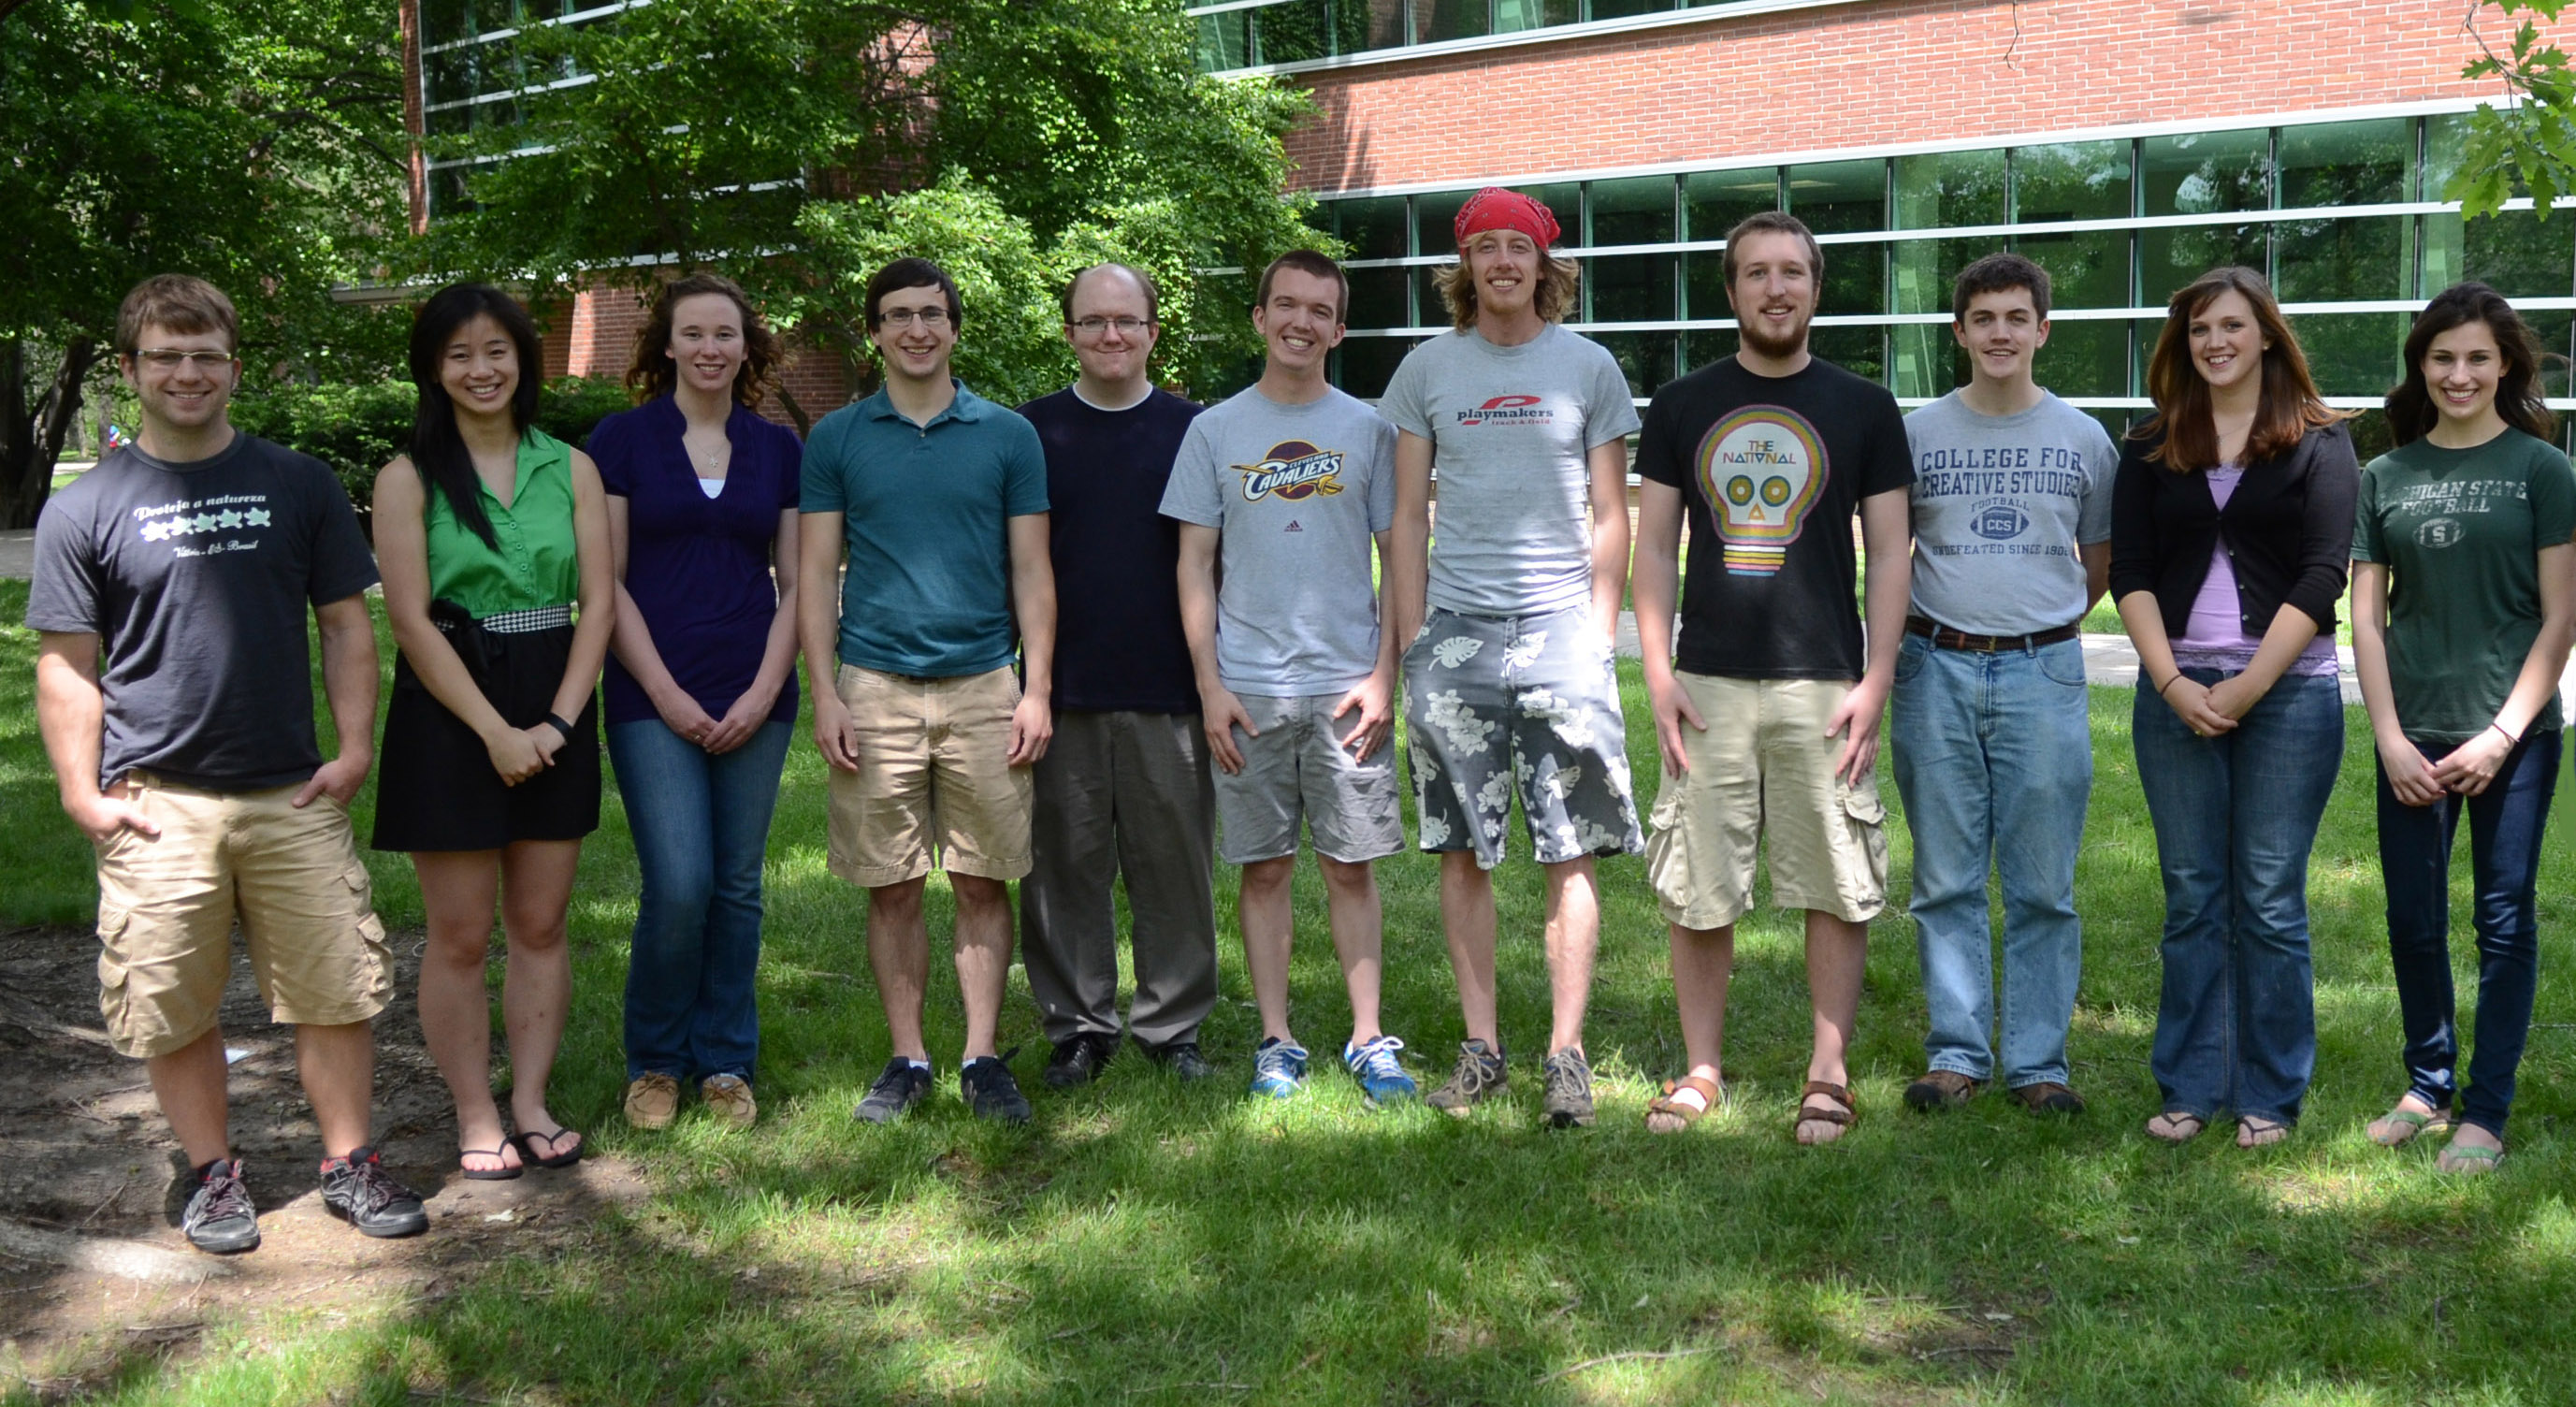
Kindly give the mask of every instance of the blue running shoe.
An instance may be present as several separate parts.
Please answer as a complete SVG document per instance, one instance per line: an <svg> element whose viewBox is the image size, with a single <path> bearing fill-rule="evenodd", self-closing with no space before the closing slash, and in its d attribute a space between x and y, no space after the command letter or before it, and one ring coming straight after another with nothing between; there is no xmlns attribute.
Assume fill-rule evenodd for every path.
<svg viewBox="0 0 2576 1407"><path fill-rule="evenodd" d="M1397 1055L1405 1046L1400 1039L1383 1034L1364 1045L1346 1044L1343 1054L1345 1065L1360 1083L1369 1104L1373 1107L1396 1101L1413 1099L1419 1095L1418 1084L1400 1066Z"/></svg>
<svg viewBox="0 0 2576 1407"><path fill-rule="evenodd" d="M1295 1095L1303 1086L1308 1071L1309 1054L1305 1049L1276 1038L1265 1038L1256 1047L1251 1092L1256 1095L1285 1099Z"/></svg>

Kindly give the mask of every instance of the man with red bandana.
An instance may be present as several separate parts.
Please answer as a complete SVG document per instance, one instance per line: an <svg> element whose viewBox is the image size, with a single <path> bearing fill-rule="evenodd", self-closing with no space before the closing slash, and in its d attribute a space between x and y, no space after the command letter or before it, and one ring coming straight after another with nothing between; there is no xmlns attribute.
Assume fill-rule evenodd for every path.
<svg viewBox="0 0 2576 1407"><path fill-rule="evenodd" d="M1609 351L1559 325L1575 308L1579 267L1551 253L1560 226L1544 204L1515 192L1489 187L1465 202L1454 224L1460 259L1436 275L1455 328L1415 349L1399 368L1379 409L1398 427L1396 524L1387 572L1391 628L1412 641L1403 661L1410 766L1418 803L1421 849L1442 855L1441 907L1467 1035L1452 1077L1426 1101L1458 1117L1504 1085L1507 1072L1496 1012L1496 910L1490 871L1503 860L1511 798L1519 796L1545 882L1545 943L1553 1022L1544 1065L1544 1116L1556 1127L1593 1123L1592 1077L1581 1039L1600 927L1595 858L1641 850L1611 648L1629 560L1625 438L1639 423L1625 377ZM1439 485L1439 536L1430 541L1433 473Z"/></svg>

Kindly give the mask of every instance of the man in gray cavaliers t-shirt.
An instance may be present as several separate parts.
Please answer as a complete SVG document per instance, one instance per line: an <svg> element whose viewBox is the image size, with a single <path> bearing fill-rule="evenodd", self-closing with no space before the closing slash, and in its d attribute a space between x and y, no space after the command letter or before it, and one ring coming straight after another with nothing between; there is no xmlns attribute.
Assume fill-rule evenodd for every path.
<svg viewBox="0 0 2576 1407"><path fill-rule="evenodd" d="M1954 289L1954 334L1972 361L1973 381L1905 418L1916 475L1910 498L1915 545L1912 602L1892 693L1894 770L1916 847L1912 901L1929 1015L1926 1073L1905 1090L1908 1104L1927 1111L1962 1104L1995 1075L2033 1112L2075 1113L2083 1104L2068 1085L2066 1037L2080 972L2081 936L2072 887L2092 773L2084 661L2076 626L2106 585L2115 448L2101 425L2036 385L2031 364L2047 337L2048 275L2023 256L1997 253L1963 269ZM2001 867L2005 915L2000 1073L1989 1035L1996 1018L1987 896L1990 865Z"/></svg>
<svg viewBox="0 0 2576 1407"><path fill-rule="evenodd" d="M1379 408L1398 428L1398 523L1387 575L1392 624L1409 643L1404 662L1408 746L1423 849L1442 855L1442 913L1467 1036L1452 1076L1427 1102L1459 1117L1503 1084L1507 1067L1496 1021L1494 868L1502 861L1511 800L1518 795L1546 881L1545 941L1552 996L1543 1111L1553 1126L1590 1125L1595 1114L1582 1031L1599 931L1595 858L1641 850L1611 645L1627 577L1626 436L1639 426L1628 383L1608 350L1559 326L1576 293L1577 268L1549 251L1559 227L1543 203L1491 187L1466 201L1453 224L1461 259L1437 275L1456 329L1418 346L1402 362ZM1431 536L1432 476L1437 473L1438 532Z"/></svg>

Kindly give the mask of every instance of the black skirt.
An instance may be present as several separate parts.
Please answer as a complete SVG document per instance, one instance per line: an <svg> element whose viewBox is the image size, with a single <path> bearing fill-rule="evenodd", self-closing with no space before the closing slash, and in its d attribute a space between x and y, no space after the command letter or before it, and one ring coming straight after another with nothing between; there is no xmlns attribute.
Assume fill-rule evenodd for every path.
<svg viewBox="0 0 2576 1407"><path fill-rule="evenodd" d="M392 851L470 851L499 849L519 840L580 840L599 825L602 785L595 695L584 700L572 734L547 768L515 786L505 786L479 736L428 691L406 658L398 656L381 745L373 848ZM568 625L515 635L486 632L450 617L449 640L484 694L510 726L533 727L548 715L568 661L574 629Z"/></svg>

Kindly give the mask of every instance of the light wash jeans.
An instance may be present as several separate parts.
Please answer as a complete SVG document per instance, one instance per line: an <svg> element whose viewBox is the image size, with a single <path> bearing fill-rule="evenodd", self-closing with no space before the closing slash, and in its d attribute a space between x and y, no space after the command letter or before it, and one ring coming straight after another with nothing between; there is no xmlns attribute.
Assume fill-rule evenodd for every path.
<svg viewBox="0 0 2576 1407"><path fill-rule="evenodd" d="M626 989L624 1030L628 1078L655 1071L691 1083L722 1073L753 1080L759 1046L755 986L763 916L762 865L792 724L772 719L735 750L713 756L654 718L611 725L606 734L637 855L642 884Z"/></svg>
<svg viewBox="0 0 2576 1407"><path fill-rule="evenodd" d="M2073 884L2092 776L2085 663L2080 641L1991 653L1935 649L1928 639L1908 634L1900 648L1893 692L1892 765L1915 846L1912 899L1929 1022L1925 1043L1928 1066L1985 1082L1995 1075L1996 1052L1989 1038L1998 1021L1988 894L1989 867L2001 872L2004 916L2000 1025L2001 1074L2007 1088L2069 1081L2065 1044L2081 973L2081 935Z"/></svg>
<svg viewBox="0 0 2576 1407"><path fill-rule="evenodd" d="M2343 755L2345 716L2335 677L2286 675L2230 731L2209 739L2194 735L2142 675L2132 727L2140 780L2153 822L2166 898L2162 995L2150 1061L2167 1111L2207 1120L2219 1110L2295 1123L2313 1070L2316 1048L2306 882L2310 852ZM2226 676L2214 669L2187 668L2182 673L2207 686Z"/></svg>

